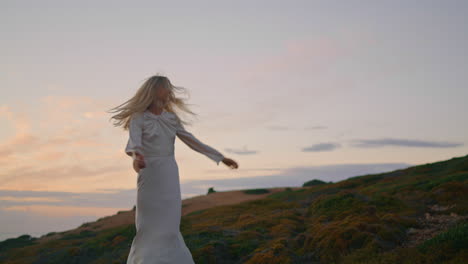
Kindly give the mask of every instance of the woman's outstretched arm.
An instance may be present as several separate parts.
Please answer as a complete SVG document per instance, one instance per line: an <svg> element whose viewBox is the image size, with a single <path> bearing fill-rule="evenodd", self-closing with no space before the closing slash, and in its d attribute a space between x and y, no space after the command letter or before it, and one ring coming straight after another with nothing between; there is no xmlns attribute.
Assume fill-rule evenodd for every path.
<svg viewBox="0 0 468 264"><path fill-rule="evenodd" d="M176 133L177 137L192 149L198 152L203 154L212 160L213 160L218 166L220 161L221 161L225 158L224 155L217 150L208 145L205 144L198 139L191 133L185 129L183 125L179 121L178 126Z"/></svg>

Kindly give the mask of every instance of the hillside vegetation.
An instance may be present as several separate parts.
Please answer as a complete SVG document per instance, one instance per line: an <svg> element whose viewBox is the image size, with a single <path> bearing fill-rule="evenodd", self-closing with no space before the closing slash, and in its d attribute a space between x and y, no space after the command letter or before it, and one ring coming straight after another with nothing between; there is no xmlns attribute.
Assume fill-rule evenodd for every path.
<svg viewBox="0 0 468 264"><path fill-rule="evenodd" d="M439 162L421 165L385 173L364 175L333 183L316 181L302 188L290 188L267 195L263 198L229 205L223 205L192 212L182 217L181 230L197 264L206 263L250 263L254 264L273 263L465 263L468 258L467 185L468 175L468 155ZM96 232L89 230L40 243L27 235L0 242L0 263L125 263L135 231L133 223Z"/></svg>

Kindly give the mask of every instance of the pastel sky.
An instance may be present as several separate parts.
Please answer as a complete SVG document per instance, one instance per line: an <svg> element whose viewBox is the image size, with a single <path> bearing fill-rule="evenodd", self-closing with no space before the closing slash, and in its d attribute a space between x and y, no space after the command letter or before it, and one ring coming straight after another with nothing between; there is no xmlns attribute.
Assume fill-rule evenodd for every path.
<svg viewBox="0 0 468 264"><path fill-rule="evenodd" d="M175 85L186 87L190 92L189 102L199 115L187 129L201 140L239 163L239 169L231 170L210 160L176 140L176 156L179 166L183 197L205 194L209 186L218 190L299 185L314 178L329 181L338 181L352 176L389 171L414 165L444 160L468 154L468 103L468 60L467 1L271 1L4 1L0 1L0 119L3 125L0 133L0 240L25 234L36 236L77 227L83 223L134 207L136 194L136 175L131 166L131 159L123 152L129 133L112 124L108 110L128 100L147 77L159 73L167 75Z"/></svg>

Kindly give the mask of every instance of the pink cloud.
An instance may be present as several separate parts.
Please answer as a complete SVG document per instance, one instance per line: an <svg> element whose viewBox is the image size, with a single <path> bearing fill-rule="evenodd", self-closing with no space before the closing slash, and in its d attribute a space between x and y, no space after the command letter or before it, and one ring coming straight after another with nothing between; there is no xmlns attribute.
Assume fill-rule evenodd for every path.
<svg viewBox="0 0 468 264"><path fill-rule="evenodd" d="M86 97L47 96L39 99L40 105L39 109L34 109L34 114L28 114L24 109L18 110L6 105L0 107L0 116L5 118L12 123L14 130L12 136L3 140L0 144L0 163L2 167L0 174L0 188L16 190L67 190L71 188L78 190L90 190L108 185L108 178L124 179L126 173L131 170L131 162L123 164L117 160L127 158L122 151L117 152L112 141L108 136L104 138L100 135L117 131L108 120L109 114L105 112L110 105L107 101ZM35 114L35 118L30 117Z"/></svg>
<svg viewBox="0 0 468 264"><path fill-rule="evenodd" d="M128 208L99 207L91 207L69 206L64 206L42 205L23 205L19 206L8 206L1 209L7 211L14 211L27 212L48 217L60 217L83 216L89 216L98 217L115 214L118 211L128 210Z"/></svg>

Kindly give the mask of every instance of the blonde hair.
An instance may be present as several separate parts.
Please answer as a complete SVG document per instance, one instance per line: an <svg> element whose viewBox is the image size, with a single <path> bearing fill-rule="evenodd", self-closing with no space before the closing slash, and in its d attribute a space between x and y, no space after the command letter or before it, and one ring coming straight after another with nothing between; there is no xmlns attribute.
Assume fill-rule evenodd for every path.
<svg viewBox="0 0 468 264"><path fill-rule="evenodd" d="M174 86L166 76L160 75L159 74L150 77L142 84L133 97L120 105L111 109L108 113L117 113L110 118L117 120L113 126L123 126L123 130L128 130L130 119L134 113L143 112L149 108L154 102L164 110L174 113L180 122L185 125L189 123L181 119L175 110L176 106L183 111L195 115L197 115L189 109L186 99L175 96L175 92L183 92L189 94L186 88L179 86ZM162 101L155 97L158 89L168 89L170 92L166 101Z"/></svg>

